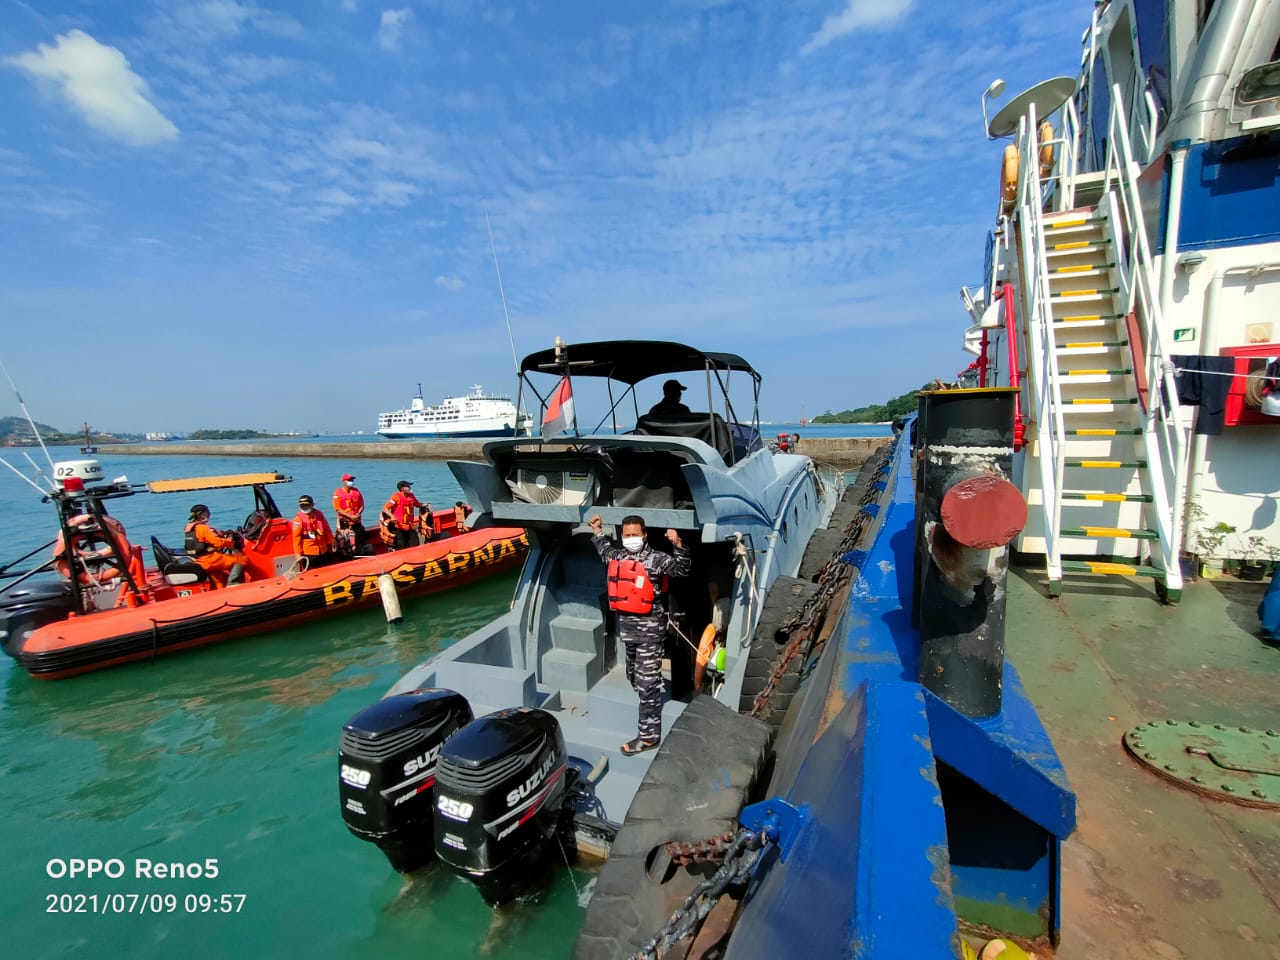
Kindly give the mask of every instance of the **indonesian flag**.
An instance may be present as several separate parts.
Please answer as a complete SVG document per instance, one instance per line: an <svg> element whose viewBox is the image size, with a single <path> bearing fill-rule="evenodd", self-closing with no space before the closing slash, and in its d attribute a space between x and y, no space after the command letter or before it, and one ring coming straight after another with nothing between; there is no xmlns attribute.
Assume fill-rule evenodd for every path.
<svg viewBox="0 0 1280 960"><path fill-rule="evenodd" d="M552 439L576 428L571 384L569 378L564 376L551 395L542 424L541 433L543 439Z"/></svg>

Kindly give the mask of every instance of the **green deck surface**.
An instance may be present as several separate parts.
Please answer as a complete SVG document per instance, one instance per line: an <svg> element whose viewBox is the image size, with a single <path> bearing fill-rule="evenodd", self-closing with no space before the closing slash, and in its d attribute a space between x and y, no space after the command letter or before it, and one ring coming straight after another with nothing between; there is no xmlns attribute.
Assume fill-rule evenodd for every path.
<svg viewBox="0 0 1280 960"><path fill-rule="evenodd" d="M1073 577L1059 599L1047 599L1042 573L1015 567L1008 580L1007 649L1056 746L1078 799L1078 828L1063 850L1062 941L1056 956L1062 960L1217 958L1280 960L1280 810L1252 809L1206 798L1167 783L1132 760L1121 745L1124 731L1144 720L1171 718L1265 728L1280 728L1280 651L1260 642L1256 607L1266 585L1224 578L1187 584L1178 607L1161 606L1147 580L1118 577Z"/></svg>

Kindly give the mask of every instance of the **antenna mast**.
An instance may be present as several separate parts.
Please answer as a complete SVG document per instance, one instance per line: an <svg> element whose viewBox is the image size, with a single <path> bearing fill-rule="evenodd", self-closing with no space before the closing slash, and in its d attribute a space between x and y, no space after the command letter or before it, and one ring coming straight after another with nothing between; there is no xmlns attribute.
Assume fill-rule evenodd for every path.
<svg viewBox="0 0 1280 960"><path fill-rule="evenodd" d="M49 463L51 471L54 465L51 457L22 397L2 361L0 361L0 370L3 370L5 376L16 397L19 404L37 440Z"/></svg>
<svg viewBox="0 0 1280 960"><path fill-rule="evenodd" d="M490 221L486 206L482 204L486 222L486 226L499 287L513 358L516 376L519 377L520 372L519 361L516 351L509 313L492 233Z"/></svg>

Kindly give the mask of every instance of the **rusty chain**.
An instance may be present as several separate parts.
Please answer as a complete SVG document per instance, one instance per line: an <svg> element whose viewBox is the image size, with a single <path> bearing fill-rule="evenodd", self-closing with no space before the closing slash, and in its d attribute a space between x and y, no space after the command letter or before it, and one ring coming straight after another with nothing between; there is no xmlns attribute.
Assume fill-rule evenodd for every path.
<svg viewBox="0 0 1280 960"><path fill-rule="evenodd" d="M755 698L748 716L765 717L771 706L771 698L795 658L800 655L807 664L820 648L817 641L832 599L852 574L852 567L843 559L860 544L871 515L862 509L876 500L880 492L874 485L880 477L887 474L892 460L895 443L877 466L857 503L859 510L846 527L840 543L817 579L819 590L779 626L778 632L789 636L787 645L777 660L764 686Z"/></svg>
<svg viewBox="0 0 1280 960"><path fill-rule="evenodd" d="M732 839L725 853L722 865L712 876L698 884L658 932L637 951L632 960L658 960L675 944L692 933L730 887L747 882L764 842L762 835L740 828L736 833L728 834ZM722 838L717 837L701 843L713 844Z"/></svg>
<svg viewBox="0 0 1280 960"><path fill-rule="evenodd" d="M736 837L736 832L731 830L722 834L702 840L688 841L672 841L666 844L666 850L673 863L684 866L705 862L722 862Z"/></svg>

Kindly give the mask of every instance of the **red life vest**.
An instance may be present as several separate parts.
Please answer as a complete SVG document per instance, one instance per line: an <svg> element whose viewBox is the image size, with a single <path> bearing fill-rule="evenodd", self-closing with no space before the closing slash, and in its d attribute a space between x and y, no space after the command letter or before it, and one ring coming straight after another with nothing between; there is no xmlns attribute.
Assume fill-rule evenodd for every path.
<svg viewBox="0 0 1280 960"><path fill-rule="evenodd" d="M354 487L348 488L340 487L334 490L333 499L333 505L340 519L343 512L361 514L365 506L363 497L360 491Z"/></svg>
<svg viewBox="0 0 1280 960"><path fill-rule="evenodd" d="M608 595L610 609L620 612L634 614L647 614L652 611L657 593L652 579L641 562L630 558L619 560L610 560L607 569ZM666 578L663 576L662 591L666 591Z"/></svg>
<svg viewBox="0 0 1280 960"><path fill-rule="evenodd" d="M389 500L384 508L391 514L397 527L403 530L412 529L414 522L414 510L423 507L412 492L404 493L397 491Z"/></svg>

